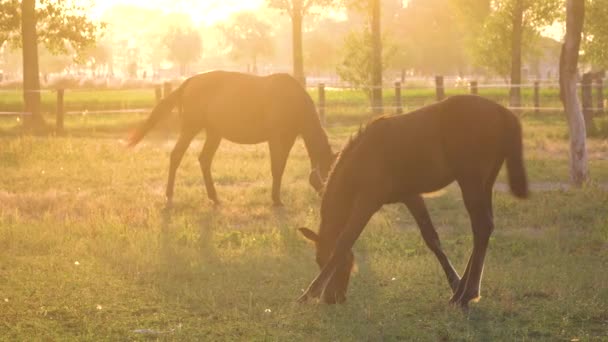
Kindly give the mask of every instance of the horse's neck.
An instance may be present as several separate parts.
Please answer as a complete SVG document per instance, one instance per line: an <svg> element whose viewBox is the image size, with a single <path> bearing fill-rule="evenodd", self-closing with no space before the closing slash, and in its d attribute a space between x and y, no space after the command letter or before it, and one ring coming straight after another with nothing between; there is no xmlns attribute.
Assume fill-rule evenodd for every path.
<svg viewBox="0 0 608 342"><path fill-rule="evenodd" d="M319 163L328 162L331 158L331 154L332 154L327 135L325 131L321 126L317 116L315 117L305 130L302 135L310 159L313 166L319 165Z"/></svg>
<svg viewBox="0 0 608 342"><path fill-rule="evenodd" d="M346 177L350 174L343 169L333 171L331 182L326 187L321 206L321 224L319 234L322 239L333 241L338 237L344 228L349 217L350 217L355 193L351 187L349 187Z"/></svg>

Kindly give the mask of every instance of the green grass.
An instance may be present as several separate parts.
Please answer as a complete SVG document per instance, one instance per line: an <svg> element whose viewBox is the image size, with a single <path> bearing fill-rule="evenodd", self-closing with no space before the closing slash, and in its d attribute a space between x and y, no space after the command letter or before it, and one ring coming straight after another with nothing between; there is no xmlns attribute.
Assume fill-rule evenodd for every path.
<svg viewBox="0 0 608 342"><path fill-rule="evenodd" d="M481 301L466 314L448 306L449 290L438 262L424 244L413 220L402 205L387 206L373 217L354 248L360 272L353 276L346 305L296 305L295 300L317 273L313 249L295 230L299 226L317 229L319 198L307 184L309 164L301 140L294 146L283 182L283 210L271 207L269 158L266 145L246 146L223 142L212 165L216 187L223 204L217 208L206 200L197 159L203 137L192 143L177 174L174 209L164 210L164 192L169 156L175 137L174 129L158 129L133 150L125 150L119 141L142 115L91 116L69 116L65 137L31 137L5 133L0 140L0 340L303 340L415 340L419 341L608 340L608 190L608 144L598 137L588 141L592 182L582 190L540 190L522 202L499 190L494 195L496 225L485 267ZM557 115L523 114L527 169L532 183L556 184L568 181L568 140L564 119ZM446 251L461 274L471 249L470 225L457 186L452 186L426 200ZM332 144L338 148L358 126L349 122L366 119L367 114L351 114L344 123L330 111L329 130ZM12 133L15 118L0 120L0 127ZM163 334L140 334L142 328Z"/></svg>
<svg viewBox="0 0 608 342"><path fill-rule="evenodd" d="M114 110L152 108L156 102L155 97L154 88L148 89L105 90L66 90L64 93L64 109L69 112L74 111ZM23 96L21 90L0 91L0 112L23 111ZM41 93L42 112L55 115L57 108L57 91L49 90Z"/></svg>

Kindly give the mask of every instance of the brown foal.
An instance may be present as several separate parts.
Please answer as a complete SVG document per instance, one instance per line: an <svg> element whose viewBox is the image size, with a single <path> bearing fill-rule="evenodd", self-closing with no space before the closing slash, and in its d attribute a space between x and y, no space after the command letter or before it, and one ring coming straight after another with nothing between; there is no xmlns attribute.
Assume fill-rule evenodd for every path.
<svg viewBox="0 0 608 342"><path fill-rule="evenodd" d="M478 96L465 95L453 97L407 114L376 119L346 145L329 175L322 199L320 228L318 234L306 228L300 228L301 232L316 244L316 260L321 270L299 300L304 302L309 298L320 298L327 303L344 302L354 257L352 247L373 214L384 204L401 202L405 204L417 223L426 244L435 255L444 271L453 293L451 302L466 309L471 300L479 298L481 277L489 238L494 228L492 206L492 189L502 164L505 159L510 189L515 197L524 198L528 196L528 185L523 160L521 127L518 118L503 106ZM436 191L454 181L458 182L471 222L473 237L473 250L461 279L442 249L421 194Z"/></svg>

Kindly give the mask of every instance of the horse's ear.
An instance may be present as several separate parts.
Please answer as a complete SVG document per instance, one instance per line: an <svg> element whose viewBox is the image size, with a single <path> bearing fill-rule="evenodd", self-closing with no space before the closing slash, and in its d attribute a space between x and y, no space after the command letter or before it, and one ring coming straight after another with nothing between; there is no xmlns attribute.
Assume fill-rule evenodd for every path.
<svg viewBox="0 0 608 342"><path fill-rule="evenodd" d="M307 228L303 227L299 228L298 227L298 231L308 239L314 242L318 242L319 240L319 238L317 234L311 230Z"/></svg>

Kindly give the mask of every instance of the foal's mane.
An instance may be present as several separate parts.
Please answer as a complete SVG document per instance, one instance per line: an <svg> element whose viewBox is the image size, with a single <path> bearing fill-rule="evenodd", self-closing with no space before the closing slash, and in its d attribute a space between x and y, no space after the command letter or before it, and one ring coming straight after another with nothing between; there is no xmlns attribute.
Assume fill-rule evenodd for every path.
<svg viewBox="0 0 608 342"><path fill-rule="evenodd" d="M327 180L323 189L323 195L332 189L332 185L335 181L334 177L337 172L345 167L349 158L356 146L358 146L366 132L369 127L373 124L389 117L388 115L383 115L372 119L365 124L360 126L357 132L350 136L349 140L345 145L343 149L339 152L338 156L329 173Z"/></svg>

